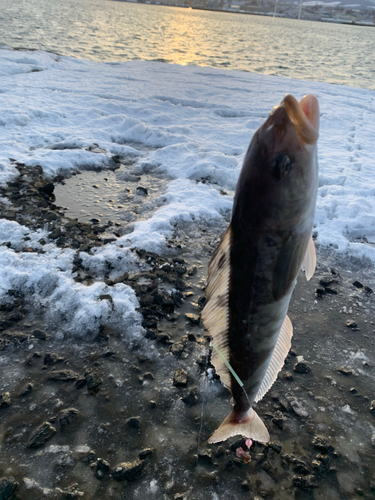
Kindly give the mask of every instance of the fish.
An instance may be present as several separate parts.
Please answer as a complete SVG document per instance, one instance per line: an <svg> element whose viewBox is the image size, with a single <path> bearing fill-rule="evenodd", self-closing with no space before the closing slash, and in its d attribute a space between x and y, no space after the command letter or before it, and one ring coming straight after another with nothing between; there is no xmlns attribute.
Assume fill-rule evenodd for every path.
<svg viewBox="0 0 375 500"><path fill-rule="evenodd" d="M231 393L234 403L233 410L209 439L207 443L216 443L238 435L264 443L271 440L267 428L252 406L263 398L276 380L291 346L293 327L287 313L293 290L300 270L304 270L307 281L312 277L316 266L316 256L312 233L318 186L317 144L319 133L319 103L317 97L311 94L304 96L299 103L293 95L286 95L279 106L275 107L254 135L247 150L236 188L230 224L209 263L205 306L202 312L203 323L212 339L212 363L223 384Z"/></svg>

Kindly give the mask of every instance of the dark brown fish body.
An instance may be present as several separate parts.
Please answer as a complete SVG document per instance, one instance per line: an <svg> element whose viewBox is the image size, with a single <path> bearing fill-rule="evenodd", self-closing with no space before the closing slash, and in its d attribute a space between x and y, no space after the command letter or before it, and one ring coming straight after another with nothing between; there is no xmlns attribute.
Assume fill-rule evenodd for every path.
<svg viewBox="0 0 375 500"><path fill-rule="evenodd" d="M305 97L300 104L291 96L287 96L255 134L247 152L237 186L230 226L210 264L207 292L207 305L203 312L203 320L213 338L214 348L213 363L223 382L231 390L235 403L234 410L210 439L210 442L221 441L232 435L241 434L260 441L267 441L269 436L265 426L251 408L253 402L261 399L275 380L289 350L292 333L292 327L287 314L290 299L298 273L304 263L310 278L315 266L315 258L311 235L317 192L317 172L316 149L318 118L318 107L316 99L312 96ZM226 358L244 386L241 386L222 361L222 357Z"/></svg>

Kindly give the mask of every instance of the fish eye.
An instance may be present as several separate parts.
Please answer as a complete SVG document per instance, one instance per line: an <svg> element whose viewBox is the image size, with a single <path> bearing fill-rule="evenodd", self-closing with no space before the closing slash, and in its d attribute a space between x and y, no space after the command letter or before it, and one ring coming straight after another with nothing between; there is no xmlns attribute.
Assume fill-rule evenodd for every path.
<svg viewBox="0 0 375 500"><path fill-rule="evenodd" d="M273 161L271 165L271 167L273 174L277 179L281 179L287 176L291 168L291 161L289 157L285 154L279 154Z"/></svg>

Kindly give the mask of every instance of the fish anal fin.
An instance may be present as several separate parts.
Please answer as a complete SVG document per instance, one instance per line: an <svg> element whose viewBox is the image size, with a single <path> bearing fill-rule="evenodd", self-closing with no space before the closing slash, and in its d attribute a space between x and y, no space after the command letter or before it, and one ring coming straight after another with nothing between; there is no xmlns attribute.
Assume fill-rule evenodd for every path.
<svg viewBox="0 0 375 500"><path fill-rule="evenodd" d="M257 393L255 398L255 402L260 401L272 386L276 380L278 375L282 368L291 346L291 341L293 333L293 326L288 316L286 316L282 325L272 356L269 366Z"/></svg>
<svg viewBox="0 0 375 500"><path fill-rule="evenodd" d="M265 443L269 441L270 437L267 428L261 419L252 408L243 420L239 422L235 411L233 410L209 439L208 442L210 444L224 441L233 436L242 435L243 437L250 438L256 441Z"/></svg>
<svg viewBox="0 0 375 500"><path fill-rule="evenodd" d="M230 271L231 226L229 226L209 264L208 269L208 281L206 291L206 303L201 316L205 327L208 331L218 349L225 359L229 360L228 333L229 324L228 313L228 302ZM214 350L211 361L215 368L216 372L220 377L223 384L230 389L230 372L220 356Z"/></svg>
<svg viewBox="0 0 375 500"><path fill-rule="evenodd" d="M308 245L304 259L302 263L301 268L305 273L306 279L309 281L313 275L315 271L316 265L316 255L315 246L312 237L311 237Z"/></svg>

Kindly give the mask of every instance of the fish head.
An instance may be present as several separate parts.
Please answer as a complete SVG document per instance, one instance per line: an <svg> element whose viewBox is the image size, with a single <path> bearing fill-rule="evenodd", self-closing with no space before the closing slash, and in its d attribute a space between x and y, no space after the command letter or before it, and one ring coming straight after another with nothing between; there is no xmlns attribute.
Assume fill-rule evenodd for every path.
<svg viewBox="0 0 375 500"><path fill-rule="evenodd" d="M251 223L254 228L282 229L291 225L295 225L296 221L306 217L312 218L314 213L318 183L317 148L317 143L319 132L319 104L317 98L312 95L306 95L299 103L292 95L286 95L281 104L272 110L268 118L256 132L247 151L237 187L234 204L234 210L240 210Z"/></svg>

